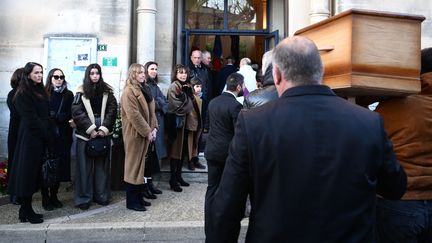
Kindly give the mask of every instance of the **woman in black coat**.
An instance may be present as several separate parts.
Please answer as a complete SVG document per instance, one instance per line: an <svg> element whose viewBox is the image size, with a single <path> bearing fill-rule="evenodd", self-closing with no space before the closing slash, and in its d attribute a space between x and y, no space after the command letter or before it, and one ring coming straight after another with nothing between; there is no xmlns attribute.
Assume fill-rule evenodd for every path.
<svg viewBox="0 0 432 243"><path fill-rule="evenodd" d="M16 92L23 73L25 68L17 68L14 72L11 78L10 83L12 90L8 93L7 100L7 104L10 112L10 116L8 134L8 139L7 143L8 147L8 173L10 173L13 162L13 157L17 140L20 119L15 107L13 100L13 98ZM19 204L15 195L10 195L10 201L14 204Z"/></svg>
<svg viewBox="0 0 432 243"><path fill-rule="evenodd" d="M19 212L19 218L21 222L39 223L43 222L42 215L34 212L32 206L32 195L40 188L41 182L41 166L43 158L47 148L53 143L52 127L49 114L49 99L42 82L42 67L39 63L30 62L25 65L23 76L13 100L16 108L21 120L19 126L18 137L14 154L14 161L12 165L8 189L10 194L21 198L21 206Z"/></svg>
<svg viewBox="0 0 432 243"><path fill-rule="evenodd" d="M57 196L58 190L61 182L65 182L70 181L70 154L72 142L72 129L69 124L69 120L72 118L71 113L71 107L73 99L73 94L67 87L67 83L62 69L54 68L48 74L45 86L46 91L50 94L50 114L54 124L55 143L54 148L55 154L59 156L60 160L57 166L57 183L49 188L45 187L41 187L42 199L42 205L45 210L50 211L56 208L60 208L64 205L59 200Z"/></svg>

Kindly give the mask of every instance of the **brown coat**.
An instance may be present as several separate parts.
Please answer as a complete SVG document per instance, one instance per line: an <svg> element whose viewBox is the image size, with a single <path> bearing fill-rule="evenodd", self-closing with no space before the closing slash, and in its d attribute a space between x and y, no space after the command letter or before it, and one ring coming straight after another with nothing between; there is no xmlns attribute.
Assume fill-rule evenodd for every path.
<svg viewBox="0 0 432 243"><path fill-rule="evenodd" d="M186 128L188 131L188 151L189 159L193 158L198 156L198 148L199 138L201 134L202 122L201 112L202 108L202 102L201 98L195 95L194 98L195 96L193 103L194 109L188 114L187 119Z"/></svg>
<svg viewBox="0 0 432 243"><path fill-rule="evenodd" d="M395 153L398 160L407 173L408 181L407 190L402 199L405 200L432 200L432 100L432 72L422 74L422 90L420 94L412 95L402 98L395 98L381 102L376 110L383 117L385 129L393 144Z"/></svg>
<svg viewBox="0 0 432 243"><path fill-rule="evenodd" d="M145 138L153 129L158 127L155 111L155 105L154 100L149 103L147 103L138 83L133 84L127 84L124 89L121 99L121 110L122 124L123 138L125 150L125 162L124 181L128 183L137 185L144 183L144 174L145 162L149 141Z"/></svg>
<svg viewBox="0 0 432 243"><path fill-rule="evenodd" d="M168 95L167 93L168 101L168 113L174 113L177 115L186 116L186 124L181 128L176 128L176 138L172 144L168 144L168 158L180 160L183 158L182 154L185 130L185 127L188 127L188 123L191 123L192 121L189 114L193 109L192 99L183 92L181 88L182 84L178 81L173 81L168 90ZM186 131L187 135L189 133Z"/></svg>

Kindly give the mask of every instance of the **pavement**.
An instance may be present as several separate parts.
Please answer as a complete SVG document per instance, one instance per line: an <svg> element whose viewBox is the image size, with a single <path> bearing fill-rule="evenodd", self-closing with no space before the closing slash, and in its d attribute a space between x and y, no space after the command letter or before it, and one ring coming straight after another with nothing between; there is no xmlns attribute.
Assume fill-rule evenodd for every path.
<svg viewBox="0 0 432 243"><path fill-rule="evenodd" d="M170 190L168 182L169 176L167 165L162 164L161 173L153 178L155 185L164 192L157 199L151 200L152 206L147 207L147 211L143 212L132 211L126 208L125 191L112 191L112 202L107 206L92 204L89 210L82 210L74 207L73 194L70 183L62 183L59 193L59 199L65 205L61 208L46 212L41 205L41 193L36 193L33 198L33 207L36 212L44 214L44 222L40 224L20 223L18 219L18 212L19 206L10 204L0 205L0 242L204 242L205 238L204 231L204 198L207 185L207 170L200 170L190 171L184 167L183 178L190 183L190 187L183 187L183 192L175 192ZM243 243L248 223L248 219L243 219L239 241ZM200 161L206 165L205 159L201 156Z"/></svg>

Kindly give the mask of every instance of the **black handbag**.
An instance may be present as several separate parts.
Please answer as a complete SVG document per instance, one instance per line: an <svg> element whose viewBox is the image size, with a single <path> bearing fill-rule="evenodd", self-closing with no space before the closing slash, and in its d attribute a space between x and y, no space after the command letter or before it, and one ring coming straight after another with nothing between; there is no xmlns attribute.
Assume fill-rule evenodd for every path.
<svg viewBox="0 0 432 243"><path fill-rule="evenodd" d="M58 165L60 162L60 157L59 157L52 153L49 152L48 151L43 159L41 174L42 172L42 178L44 187L50 187L56 184L57 182L57 169Z"/></svg>
<svg viewBox="0 0 432 243"><path fill-rule="evenodd" d="M99 157L103 157L107 155L109 151L110 147L110 142L109 137L96 137L87 141L85 149L87 156L95 158Z"/></svg>

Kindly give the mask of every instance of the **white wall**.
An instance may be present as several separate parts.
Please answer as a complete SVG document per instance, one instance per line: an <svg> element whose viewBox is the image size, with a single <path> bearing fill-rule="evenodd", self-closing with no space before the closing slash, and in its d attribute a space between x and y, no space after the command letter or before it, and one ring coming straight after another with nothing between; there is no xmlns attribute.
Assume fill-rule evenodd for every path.
<svg viewBox="0 0 432 243"><path fill-rule="evenodd" d="M29 60L44 64L44 36L55 34L62 34L70 36L77 35L95 35L99 44L107 44L108 50L104 52L97 52L97 61L102 67L104 79L118 91L120 81L126 78L129 63L131 19L131 0L94 0L90 1L84 0L43 0L39 1L29 0L0 0L0 81L0 110L1 114L0 125L0 158L6 157L6 144L9 115L5 100L10 89L10 77L15 69L24 66ZM102 66L103 57L117 57L118 61L117 67L107 67ZM50 70L45 70L45 74Z"/></svg>

